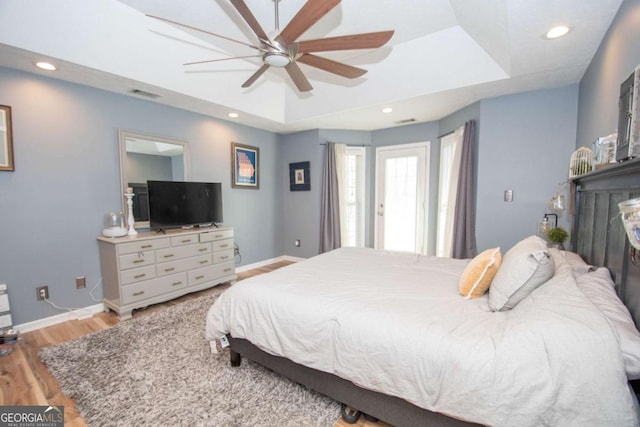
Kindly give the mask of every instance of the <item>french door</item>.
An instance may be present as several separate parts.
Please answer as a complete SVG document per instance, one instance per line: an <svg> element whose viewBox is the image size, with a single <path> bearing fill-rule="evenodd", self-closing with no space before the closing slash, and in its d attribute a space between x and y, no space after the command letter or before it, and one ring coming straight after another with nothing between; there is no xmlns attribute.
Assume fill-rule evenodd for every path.
<svg viewBox="0 0 640 427"><path fill-rule="evenodd" d="M426 253L428 173L429 142L417 143L376 148L375 231L375 248L382 249Z"/></svg>

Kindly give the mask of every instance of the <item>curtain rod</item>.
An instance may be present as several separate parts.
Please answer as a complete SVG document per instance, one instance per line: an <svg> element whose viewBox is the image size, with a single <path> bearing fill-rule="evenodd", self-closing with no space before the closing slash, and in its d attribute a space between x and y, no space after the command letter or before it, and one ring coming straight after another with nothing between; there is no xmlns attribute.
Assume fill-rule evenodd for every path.
<svg viewBox="0 0 640 427"><path fill-rule="evenodd" d="M353 147L369 147L372 145L358 144L345 144L346 146ZM320 145L324 146L328 144L326 143L320 143L319 145Z"/></svg>
<svg viewBox="0 0 640 427"><path fill-rule="evenodd" d="M454 130L449 132L448 132L437 137L439 139L452 134L455 133L456 130Z"/></svg>

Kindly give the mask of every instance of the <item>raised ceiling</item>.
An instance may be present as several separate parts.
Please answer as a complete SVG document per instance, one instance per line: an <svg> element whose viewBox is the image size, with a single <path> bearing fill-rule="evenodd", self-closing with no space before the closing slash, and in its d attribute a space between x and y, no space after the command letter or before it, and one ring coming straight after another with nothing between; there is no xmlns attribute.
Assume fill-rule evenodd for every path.
<svg viewBox="0 0 640 427"><path fill-rule="evenodd" d="M0 1L0 66L24 70L132 96L133 88L158 95L153 101L225 119L230 111L240 114L234 121L276 132L289 132L317 128L368 130L391 127L411 118L418 122L437 120L477 100L510 93L556 87L579 82L623 0L345 0L298 39L311 39L392 29L396 31L389 43L380 49L322 53L326 57L367 69L369 73L352 81L300 64L315 90L300 94L283 71L271 68L247 90L240 87L261 65L259 58L240 59L185 67L183 63L256 54L250 48L150 18L146 14L157 15L256 45L255 36L227 0L56 0ZM275 31L274 0L244 0L267 33ZM301 9L306 0L279 0L280 29ZM574 29L562 39L545 40L542 36L550 27L564 22ZM37 70L32 64L47 58L59 68L54 73ZM393 113L381 114L382 107L393 107Z"/></svg>

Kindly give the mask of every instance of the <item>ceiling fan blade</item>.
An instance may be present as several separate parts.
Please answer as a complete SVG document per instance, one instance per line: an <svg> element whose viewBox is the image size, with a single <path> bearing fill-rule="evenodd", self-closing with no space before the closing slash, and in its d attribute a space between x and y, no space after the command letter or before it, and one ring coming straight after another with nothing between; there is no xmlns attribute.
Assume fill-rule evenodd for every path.
<svg viewBox="0 0 640 427"><path fill-rule="evenodd" d="M250 87L270 66L267 64L263 64L247 81L243 83L241 87L246 88Z"/></svg>
<svg viewBox="0 0 640 427"><path fill-rule="evenodd" d="M260 57L263 55L251 55L247 56L242 56L226 58L209 60L200 61L194 62L184 63L185 66L192 65L207 63L223 61L250 58Z"/></svg>
<svg viewBox="0 0 640 427"><path fill-rule="evenodd" d="M180 26L197 31L213 36L244 45L252 48L258 50L262 51L263 49L253 45L240 41L224 36L214 33L201 29L185 24L164 18L152 15L146 14L146 16L159 20Z"/></svg>
<svg viewBox="0 0 640 427"><path fill-rule="evenodd" d="M292 43L309 28L330 11L339 4L341 0L308 0L306 4L301 8L280 34L279 36L287 45Z"/></svg>
<svg viewBox="0 0 640 427"><path fill-rule="evenodd" d="M313 88L308 80L305 76L302 71L296 63L293 62L284 67L295 84L299 91L304 92L312 90Z"/></svg>
<svg viewBox="0 0 640 427"><path fill-rule="evenodd" d="M303 53L314 52L359 49L379 48L389 41L395 32L392 30L386 31L358 34L319 39L303 41L298 42L299 48L299 52Z"/></svg>
<svg viewBox="0 0 640 427"><path fill-rule="evenodd" d="M365 74L368 71L366 70L328 59L310 54L304 54L298 58L297 61L316 68L351 79L359 77Z"/></svg>
<svg viewBox="0 0 640 427"><path fill-rule="evenodd" d="M245 21L257 36L259 40L268 42L269 38L251 11L243 0L229 0Z"/></svg>

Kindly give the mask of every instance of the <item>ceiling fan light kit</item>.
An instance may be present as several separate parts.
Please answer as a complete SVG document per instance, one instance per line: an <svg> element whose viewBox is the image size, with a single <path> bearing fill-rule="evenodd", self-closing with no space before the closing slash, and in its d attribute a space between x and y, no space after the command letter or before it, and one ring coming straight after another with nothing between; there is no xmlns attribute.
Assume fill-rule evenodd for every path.
<svg viewBox="0 0 640 427"><path fill-rule="evenodd" d="M298 62L343 77L353 79L364 75L367 70L311 54L317 52L360 49L372 49L381 47L390 40L394 33L393 30L301 41L296 39L339 4L341 0L308 0L276 38L271 39L265 32L249 8L243 0L230 0L231 3L256 36L259 42L257 46L163 18L150 15L148 16L241 44L258 50L262 53L255 56L262 57L262 66L246 81L242 84L242 88L248 88L270 67L284 68L299 91L304 92L314 89L296 62ZM233 59L248 58L246 56L205 61L190 62L184 65L189 65ZM279 31L278 16L279 0L274 0L276 28Z"/></svg>

